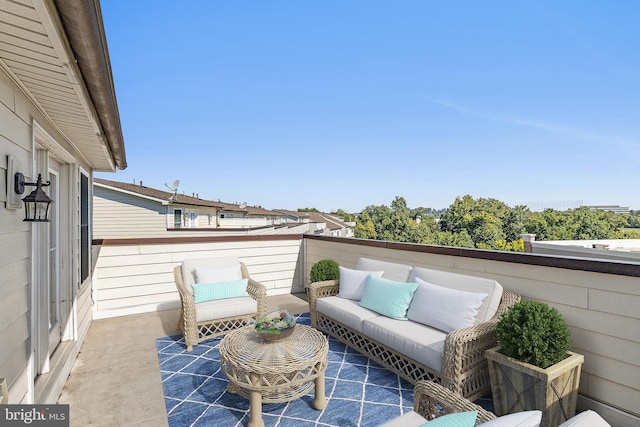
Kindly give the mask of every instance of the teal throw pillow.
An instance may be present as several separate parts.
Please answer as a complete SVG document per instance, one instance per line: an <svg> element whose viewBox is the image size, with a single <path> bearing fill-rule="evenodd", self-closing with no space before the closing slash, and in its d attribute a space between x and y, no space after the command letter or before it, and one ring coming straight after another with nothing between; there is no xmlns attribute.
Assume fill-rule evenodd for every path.
<svg viewBox="0 0 640 427"><path fill-rule="evenodd" d="M249 296L246 290L248 279L240 279L240 280L216 283L197 283L192 285L195 303L210 301L214 300L231 298Z"/></svg>
<svg viewBox="0 0 640 427"><path fill-rule="evenodd" d="M470 411L468 412L463 412L451 414L436 418L435 419L424 424L419 427L474 427L478 411Z"/></svg>
<svg viewBox="0 0 640 427"><path fill-rule="evenodd" d="M409 283L393 281L372 275L370 275L365 286L364 293L359 305L363 307L377 312L385 316L400 320L407 320L407 311L413 297L414 293L418 287L418 283Z"/></svg>

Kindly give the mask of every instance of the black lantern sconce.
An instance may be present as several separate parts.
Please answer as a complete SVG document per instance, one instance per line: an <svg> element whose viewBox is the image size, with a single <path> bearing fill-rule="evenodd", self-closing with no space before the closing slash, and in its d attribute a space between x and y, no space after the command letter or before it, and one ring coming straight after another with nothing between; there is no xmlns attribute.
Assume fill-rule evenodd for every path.
<svg viewBox="0 0 640 427"><path fill-rule="evenodd" d="M51 203L53 202L42 189L42 187L50 186L50 180L43 184L41 174L38 174L37 183L31 183L25 182L24 175L19 172L15 174L15 192L18 194L23 194L25 190L25 186L34 186L37 188L22 199L25 205L25 216L24 221L35 222L49 222L49 208Z"/></svg>

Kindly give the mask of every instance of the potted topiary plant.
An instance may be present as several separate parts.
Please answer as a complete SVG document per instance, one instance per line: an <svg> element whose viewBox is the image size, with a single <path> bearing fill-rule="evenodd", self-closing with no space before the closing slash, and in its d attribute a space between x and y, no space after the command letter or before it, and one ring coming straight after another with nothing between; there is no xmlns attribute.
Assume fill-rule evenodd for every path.
<svg viewBox="0 0 640 427"><path fill-rule="evenodd" d="M339 264L335 260L331 259L322 259L313 265L310 271L310 279L311 283L319 282L329 280L334 280L339 279Z"/></svg>
<svg viewBox="0 0 640 427"><path fill-rule="evenodd" d="M584 356L570 351L570 332L558 310L538 301L521 301L511 307L500 317L496 329L499 346L486 351L495 409L498 416L514 412L537 409L543 413L541 426L557 426L575 415L580 374Z"/></svg>

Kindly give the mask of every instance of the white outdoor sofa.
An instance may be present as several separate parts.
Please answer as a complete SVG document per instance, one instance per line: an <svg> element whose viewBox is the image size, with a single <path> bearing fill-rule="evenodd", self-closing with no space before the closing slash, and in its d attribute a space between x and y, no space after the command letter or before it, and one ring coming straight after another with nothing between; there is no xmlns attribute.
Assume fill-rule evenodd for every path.
<svg viewBox="0 0 640 427"><path fill-rule="evenodd" d="M495 330L498 318L506 309L520 300L518 295L504 290L496 280L395 263L359 258L355 270L369 272L382 272L382 278L395 282L421 282L420 286L413 296L408 312L409 320L399 320L387 317L360 305L360 300L340 297L340 279L313 283L308 286L308 293L312 326L334 337L414 384L421 380L435 381L467 399L473 400L491 393L485 350L497 345ZM486 294L471 326L446 332L420 322L435 310L428 307L431 298L420 293L424 282L436 285L439 291L443 287L449 289L454 296L469 293ZM455 314L465 304L457 300L454 304L445 308L448 314ZM341 268L341 272L353 274L353 270Z"/></svg>

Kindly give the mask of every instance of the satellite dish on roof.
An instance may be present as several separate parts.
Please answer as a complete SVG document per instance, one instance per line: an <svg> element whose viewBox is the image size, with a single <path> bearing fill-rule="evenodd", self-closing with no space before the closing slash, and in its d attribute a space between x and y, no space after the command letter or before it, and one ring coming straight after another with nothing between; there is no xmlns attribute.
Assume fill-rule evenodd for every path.
<svg viewBox="0 0 640 427"><path fill-rule="evenodd" d="M167 183L163 184L168 188L174 192L176 191L180 183L180 181L179 180L175 180L170 187Z"/></svg>
<svg viewBox="0 0 640 427"><path fill-rule="evenodd" d="M243 202L242 203L241 202L239 206L241 209L245 209L247 206L247 202Z"/></svg>

